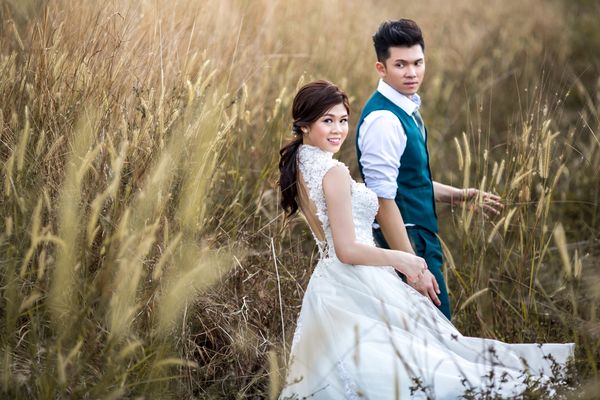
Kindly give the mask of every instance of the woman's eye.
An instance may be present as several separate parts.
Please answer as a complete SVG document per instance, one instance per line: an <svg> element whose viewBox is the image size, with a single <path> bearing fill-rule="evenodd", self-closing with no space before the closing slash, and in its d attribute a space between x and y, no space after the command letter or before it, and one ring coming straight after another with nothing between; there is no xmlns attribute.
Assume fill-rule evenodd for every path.
<svg viewBox="0 0 600 400"><path fill-rule="evenodd" d="M323 122L327 123L331 123L332 122L331 118L326 118L328 119L324 119Z"/></svg>
<svg viewBox="0 0 600 400"><path fill-rule="evenodd" d="M348 121L348 119L344 118L339 122L343 123L347 123Z"/></svg>

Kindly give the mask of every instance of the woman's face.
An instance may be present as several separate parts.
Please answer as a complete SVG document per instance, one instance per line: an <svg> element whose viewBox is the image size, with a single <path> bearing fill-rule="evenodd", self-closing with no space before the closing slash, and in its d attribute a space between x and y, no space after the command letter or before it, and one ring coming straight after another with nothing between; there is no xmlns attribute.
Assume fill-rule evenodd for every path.
<svg viewBox="0 0 600 400"><path fill-rule="evenodd" d="M308 127L303 129L303 143L317 147L324 151L335 153L340 150L341 146L346 138L348 133L348 113L343 103L340 103L328 110L317 120Z"/></svg>

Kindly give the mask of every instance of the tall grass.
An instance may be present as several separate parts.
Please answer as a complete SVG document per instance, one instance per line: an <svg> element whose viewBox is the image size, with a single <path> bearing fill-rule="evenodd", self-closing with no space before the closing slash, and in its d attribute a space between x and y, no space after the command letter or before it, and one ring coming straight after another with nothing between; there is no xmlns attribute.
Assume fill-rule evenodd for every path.
<svg viewBox="0 0 600 400"><path fill-rule="evenodd" d="M403 16L417 19L427 36L428 75L423 90L434 177L443 182L495 191L504 197L507 207L499 219L487 220L468 205L441 218L455 322L464 333L515 341L576 341L577 349L576 374L582 399L597 391L600 326L597 317L600 284L598 198L600 158L598 92L570 59L587 60L565 31L578 28L560 3L535 0L494 2L483 6L466 1L407 4L353 1L295 2L229 0L220 2L169 1L96 3L28 1L7 1L0 7L0 157L2 161L0 345L0 391L8 398L158 398L275 398L282 383L286 353L305 286L317 255L302 219L283 220L276 190L278 149L288 136L290 102L298 85L316 77L334 80L350 93L354 120L376 83L370 37L380 21ZM352 143L347 144L340 157L356 171Z"/></svg>

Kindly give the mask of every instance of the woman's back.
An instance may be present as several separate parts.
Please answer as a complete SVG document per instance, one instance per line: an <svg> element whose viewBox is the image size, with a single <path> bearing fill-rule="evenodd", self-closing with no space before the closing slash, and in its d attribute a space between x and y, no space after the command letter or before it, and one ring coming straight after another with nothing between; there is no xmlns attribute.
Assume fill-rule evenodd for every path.
<svg viewBox="0 0 600 400"><path fill-rule="evenodd" d="M334 159L332 154L310 145L301 145L298 154L299 173L298 180L298 194L300 207L310 227L318 246L322 257L335 257L335 250L333 244L333 238L327 214L327 206L323 190L323 178L330 169L336 166L341 166L345 168L344 164ZM352 201L352 214L356 239L362 243L375 246L372 235L372 226L377 210L378 204L376 194L361 184L351 181Z"/></svg>

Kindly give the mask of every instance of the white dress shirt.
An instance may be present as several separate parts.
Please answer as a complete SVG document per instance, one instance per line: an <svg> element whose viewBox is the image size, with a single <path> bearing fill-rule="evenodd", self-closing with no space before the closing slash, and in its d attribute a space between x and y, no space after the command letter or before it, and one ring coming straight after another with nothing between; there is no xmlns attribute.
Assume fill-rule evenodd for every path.
<svg viewBox="0 0 600 400"><path fill-rule="evenodd" d="M388 110L377 110L367 115L359 128L358 146L361 152L361 156L359 161L362 166L365 184L381 198L388 199L395 199L397 190L397 178L400 165L400 160L406 147L407 138L403 127L398 117ZM414 113L419 109L420 99L417 93L410 98L398 92L381 79L378 84L377 91L398 106L414 119Z"/></svg>

